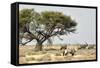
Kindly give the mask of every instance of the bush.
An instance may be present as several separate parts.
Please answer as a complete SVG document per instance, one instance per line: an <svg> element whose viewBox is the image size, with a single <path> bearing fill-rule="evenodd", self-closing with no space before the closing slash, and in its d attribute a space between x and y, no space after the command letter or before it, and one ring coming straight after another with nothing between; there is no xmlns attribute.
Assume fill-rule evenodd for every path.
<svg viewBox="0 0 100 68"><path fill-rule="evenodd" d="M29 57L31 58L26 58L26 61L32 61L36 59L33 57Z"/></svg>
<svg viewBox="0 0 100 68"><path fill-rule="evenodd" d="M41 61L50 61L51 59L50 55L44 55L44 56L36 60Z"/></svg>
<svg viewBox="0 0 100 68"><path fill-rule="evenodd" d="M56 53L55 56L61 56L61 54L60 53Z"/></svg>

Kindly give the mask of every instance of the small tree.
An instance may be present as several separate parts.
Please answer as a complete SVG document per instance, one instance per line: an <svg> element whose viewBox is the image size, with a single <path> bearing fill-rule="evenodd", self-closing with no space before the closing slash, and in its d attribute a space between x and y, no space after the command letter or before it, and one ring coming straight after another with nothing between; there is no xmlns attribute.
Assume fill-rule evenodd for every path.
<svg viewBox="0 0 100 68"><path fill-rule="evenodd" d="M67 16L60 12L49 11L45 11L40 13L38 13L32 9L24 9L20 11L19 17L20 33L24 33L21 35L20 34L20 39L21 39L23 38L25 33L27 32L29 34L25 36L28 41L22 44L24 44L24 45L29 42L33 40L36 40L37 42L35 49L38 50L42 50L42 44L47 40L51 38L51 37L58 36L58 37L62 35L67 35L71 33L74 33L76 29L75 28L77 24L74 20L72 20L70 16Z"/></svg>

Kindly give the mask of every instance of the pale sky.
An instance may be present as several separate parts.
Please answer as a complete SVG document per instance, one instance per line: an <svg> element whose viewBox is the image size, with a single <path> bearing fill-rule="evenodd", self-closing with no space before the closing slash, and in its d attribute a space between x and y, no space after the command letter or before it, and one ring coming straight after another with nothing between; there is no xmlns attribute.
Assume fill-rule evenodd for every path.
<svg viewBox="0 0 100 68"><path fill-rule="evenodd" d="M59 40L57 37L53 38L53 43L56 44L70 44L68 43L72 44L85 43L86 42L90 44L95 44L96 42L95 43L96 39L96 9L90 8L83 8L69 7L62 7L50 6L46 6L34 5L30 5L20 4L19 7L20 11L22 9L29 8L27 9L33 8L34 10L38 12L47 11L55 11L62 12L64 14L72 17L72 19L74 19L78 24L76 28L77 28L76 33L77 34L73 34L73 33L67 36L61 36L62 39L63 37L63 41ZM37 43L34 41L31 42L27 44L30 44Z"/></svg>

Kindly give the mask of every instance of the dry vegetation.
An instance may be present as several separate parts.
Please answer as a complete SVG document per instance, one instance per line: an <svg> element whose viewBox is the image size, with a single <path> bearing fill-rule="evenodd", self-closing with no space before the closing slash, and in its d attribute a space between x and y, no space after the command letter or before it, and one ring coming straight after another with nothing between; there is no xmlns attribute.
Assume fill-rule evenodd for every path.
<svg viewBox="0 0 100 68"><path fill-rule="evenodd" d="M60 48L63 46L61 45L57 45L47 46L43 46L43 51L34 51L34 46L28 45L30 46L19 46L19 62L20 64L29 63L35 63L50 62L54 62L67 61L71 61L86 60L95 60L96 58L96 51L95 47L96 49L95 45L89 45L86 47L82 47L82 45L67 45L67 49L71 50L72 49L76 50L75 51L73 56L72 57L71 53L66 54L68 55L63 55L64 50Z"/></svg>

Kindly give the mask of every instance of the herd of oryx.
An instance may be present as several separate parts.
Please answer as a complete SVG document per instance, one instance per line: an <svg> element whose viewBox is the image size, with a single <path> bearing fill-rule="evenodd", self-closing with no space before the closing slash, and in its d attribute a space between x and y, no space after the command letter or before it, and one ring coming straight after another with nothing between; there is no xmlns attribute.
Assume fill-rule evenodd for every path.
<svg viewBox="0 0 100 68"><path fill-rule="evenodd" d="M79 45L79 47L72 48L74 47L70 48L66 45L65 46L61 46L60 50L64 51L63 52L63 56L68 55L66 54L71 54L73 56L76 54L74 53L81 49L94 49L96 47L94 45L90 45L86 43L87 44L83 44Z"/></svg>

